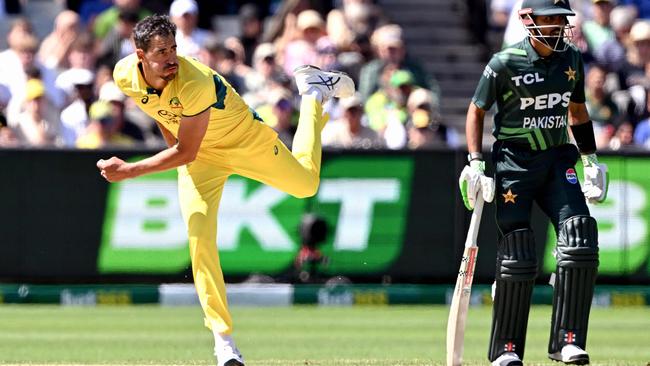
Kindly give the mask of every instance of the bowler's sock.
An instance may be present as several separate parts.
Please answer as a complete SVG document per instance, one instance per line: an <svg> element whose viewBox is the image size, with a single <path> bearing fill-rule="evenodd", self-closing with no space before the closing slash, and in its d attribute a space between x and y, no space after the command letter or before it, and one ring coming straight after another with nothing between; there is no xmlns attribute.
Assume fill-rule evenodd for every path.
<svg viewBox="0 0 650 366"><path fill-rule="evenodd" d="M324 100L323 96L320 90L320 89L317 88L312 86L304 95L303 93L303 97L308 96L315 98L317 102L322 104Z"/></svg>
<svg viewBox="0 0 650 366"><path fill-rule="evenodd" d="M215 355L218 355L224 348L229 347L233 349L234 351L236 348L235 343L231 336L230 335L214 332L215 346L214 351L215 349Z"/></svg>

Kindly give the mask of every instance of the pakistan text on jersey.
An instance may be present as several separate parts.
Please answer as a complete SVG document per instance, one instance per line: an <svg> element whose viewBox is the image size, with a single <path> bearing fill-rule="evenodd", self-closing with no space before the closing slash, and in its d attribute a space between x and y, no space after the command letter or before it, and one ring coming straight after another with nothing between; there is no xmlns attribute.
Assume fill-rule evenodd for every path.
<svg viewBox="0 0 650 366"><path fill-rule="evenodd" d="M524 117L523 122L523 128L533 129L536 128L543 128L547 129L556 128L562 128L567 126L567 120L565 115L557 115L553 116L529 117Z"/></svg>

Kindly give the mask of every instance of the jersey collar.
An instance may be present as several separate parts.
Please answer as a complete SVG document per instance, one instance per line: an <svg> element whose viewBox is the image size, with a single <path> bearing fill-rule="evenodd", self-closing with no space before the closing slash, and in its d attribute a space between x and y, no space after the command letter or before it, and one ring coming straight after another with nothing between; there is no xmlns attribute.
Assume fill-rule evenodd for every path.
<svg viewBox="0 0 650 366"><path fill-rule="evenodd" d="M532 45L530 39L530 35L523 40L523 46L526 51L528 60L531 64L542 58L537 52ZM560 52L554 51L551 55L546 58L546 60L556 58L565 58L568 51Z"/></svg>
<svg viewBox="0 0 650 366"><path fill-rule="evenodd" d="M532 64L533 63L541 58L537 52L532 45L530 39L530 37L526 37L523 42L524 44L523 43L524 48L526 51L528 62Z"/></svg>
<svg viewBox="0 0 650 366"><path fill-rule="evenodd" d="M136 90L145 95L152 94L158 94L157 90L149 86L146 81L141 71L141 63L138 61L136 61L136 66L134 69L134 74L132 78L133 82L132 83L133 90Z"/></svg>

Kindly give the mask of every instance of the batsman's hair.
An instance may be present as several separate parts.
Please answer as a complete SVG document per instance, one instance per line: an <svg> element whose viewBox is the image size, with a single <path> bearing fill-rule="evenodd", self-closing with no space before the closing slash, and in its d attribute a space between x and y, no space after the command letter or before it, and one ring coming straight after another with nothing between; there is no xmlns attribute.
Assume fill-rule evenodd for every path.
<svg viewBox="0 0 650 366"><path fill-rule="evenodd" d="M138 48L147 51L150 45L150 42L153 37L158 36L164 37L175 36L176 32L176 25L172 23L168 16L164 15L154 14L143 19L137 23L133 30L133 37L136 48Z"/></svg>

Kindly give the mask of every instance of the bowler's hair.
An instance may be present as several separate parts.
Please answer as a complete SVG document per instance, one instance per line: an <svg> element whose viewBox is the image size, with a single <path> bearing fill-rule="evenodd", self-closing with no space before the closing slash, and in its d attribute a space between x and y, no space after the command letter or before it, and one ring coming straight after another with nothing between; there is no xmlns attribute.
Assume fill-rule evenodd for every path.
<svg viewBox="0 0 650 366"><path fill-rule="evenodd" d="M133 30L133 37L136 48L147 51L150 45L151 39L157 36L165 37L174 36L175 38L176 30L176 25L172 23L168 16L155 14L147 17L137 23Z"/></svg>

